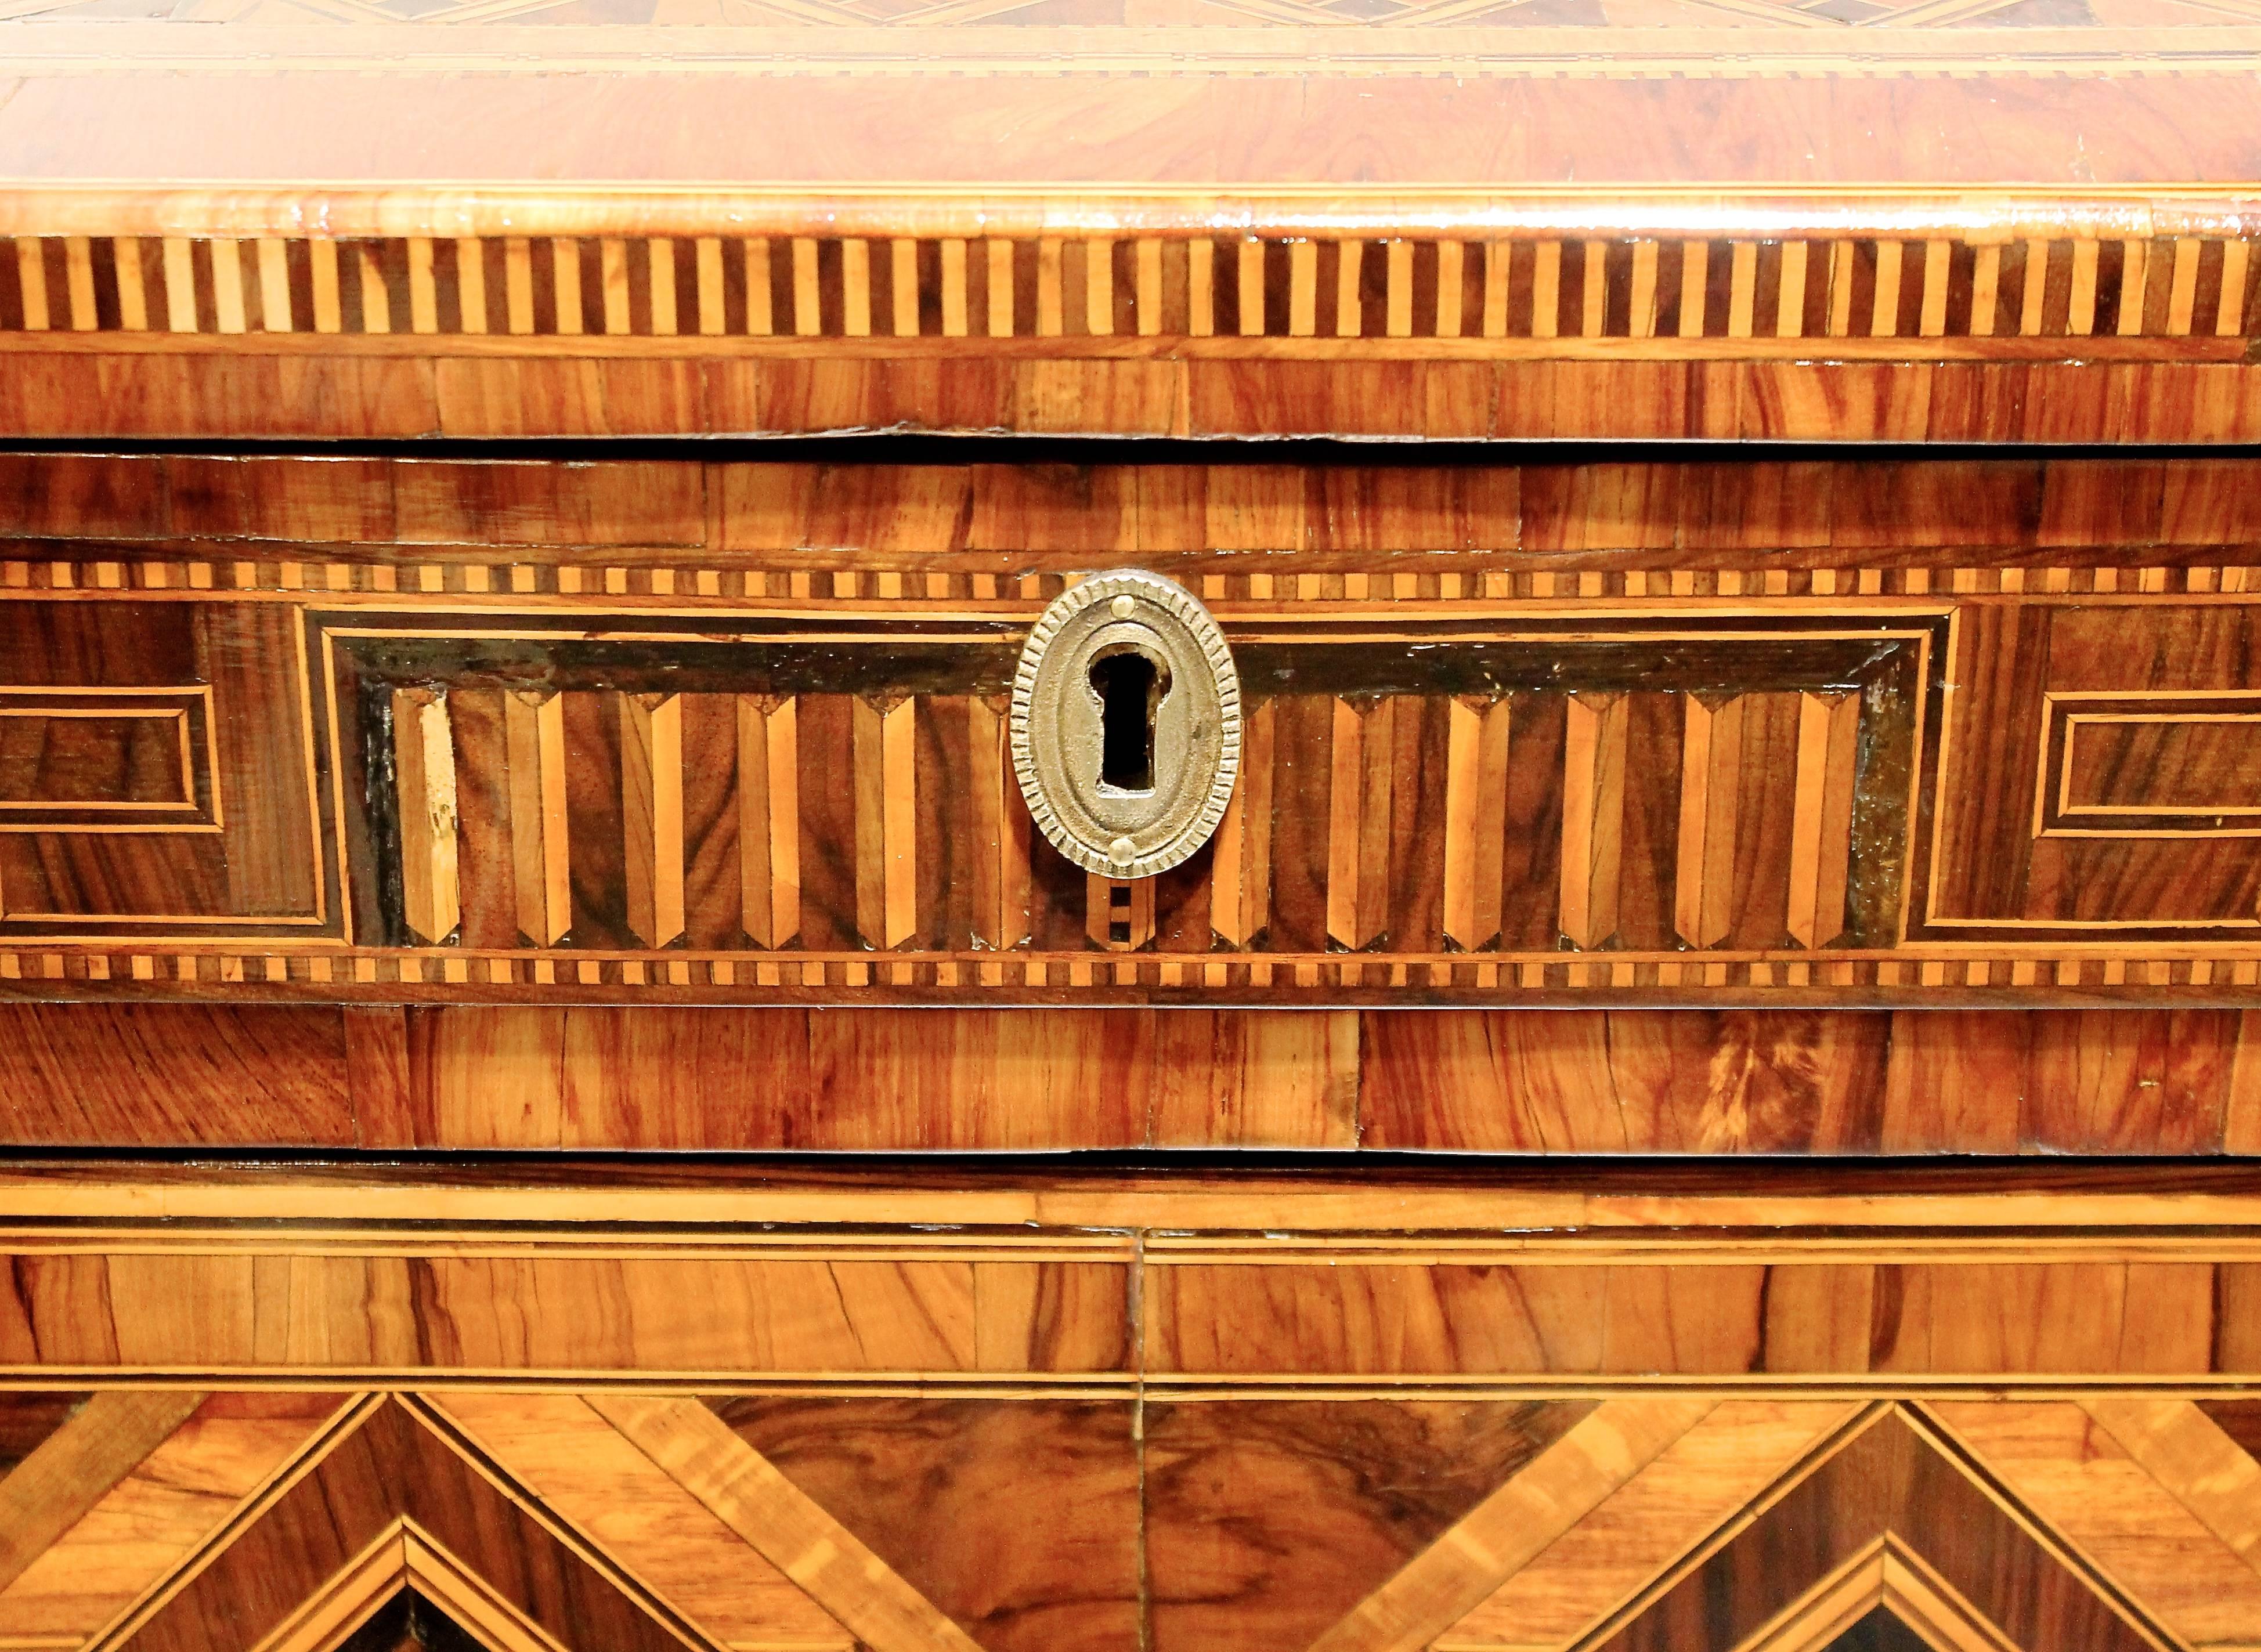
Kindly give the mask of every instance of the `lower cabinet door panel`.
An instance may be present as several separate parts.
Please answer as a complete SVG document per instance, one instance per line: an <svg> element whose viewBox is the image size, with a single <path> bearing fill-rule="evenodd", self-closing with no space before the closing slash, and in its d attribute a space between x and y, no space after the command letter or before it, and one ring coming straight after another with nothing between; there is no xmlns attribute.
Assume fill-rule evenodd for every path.
<svg viewBox="0 0 2261 1652"><path fill-rule="evenodd" d="M747 1165L658 1176L580 1162L532 1186L523 1177L331 1168L144 1172L23 1166L0 1189L0 1643L12 1648L953 1648L959 1652L1617 1648L2225 1648L2261 1644L2261 1195L2241 1170L2024 1177L1961 1170L1524 1178L1212 1172L1142 1178L1021 1163L914 1178Z"/></svg>

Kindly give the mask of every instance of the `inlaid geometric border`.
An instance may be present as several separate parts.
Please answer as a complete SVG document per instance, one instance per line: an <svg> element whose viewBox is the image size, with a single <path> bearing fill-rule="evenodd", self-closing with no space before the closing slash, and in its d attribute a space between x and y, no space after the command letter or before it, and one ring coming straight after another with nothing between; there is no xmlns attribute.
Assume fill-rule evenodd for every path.
<svg viewBox="0 0 2261 1652"><path fill-rule="evenodd" d="M0 335L94 334L255 341L262 337L455 339L510 344L673 340L694 350L758 339L878 346L962 341L1055 341L1066 350L1167 341L1278 340L1281 353L1323 357L1345 344L1425 341L1450 354L1597 347L1637 356L1704 341L1760 356L1830 341L1871 355L1925 356L1950 341L2015 359L2060 359L2143 340L2178 359L2238 360L2254 324L2252 241L2193 235L2108 239L1361 239L1138 236L992 239L557 236L362 240L21 235L0 263Z"/></svg>

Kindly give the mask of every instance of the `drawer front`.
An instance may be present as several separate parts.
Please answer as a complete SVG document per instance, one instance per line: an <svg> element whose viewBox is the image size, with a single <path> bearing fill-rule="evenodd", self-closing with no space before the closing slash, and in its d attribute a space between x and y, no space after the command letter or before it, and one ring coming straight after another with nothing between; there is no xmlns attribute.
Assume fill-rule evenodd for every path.
<svg viewBox="0 0 2261 1652"><path fill-rule="evenodd" d="M47 991L746 1000L1543 1002L1948 1001L2236 994L2261 963L2261 677L2238 463L1402 470L448 464L112 459L124 494L141 465L177 470L161 516L110 525L48 511L39 535L0 547L0 934L9 980ZM1151 877L1113 878L1072 863L1033 824L1009 747L1016 664L1037 616L1085 574L1118 565L1156 570L1207 605L1231 650L1243 727L1230 806L1192 857Z"/></svg>

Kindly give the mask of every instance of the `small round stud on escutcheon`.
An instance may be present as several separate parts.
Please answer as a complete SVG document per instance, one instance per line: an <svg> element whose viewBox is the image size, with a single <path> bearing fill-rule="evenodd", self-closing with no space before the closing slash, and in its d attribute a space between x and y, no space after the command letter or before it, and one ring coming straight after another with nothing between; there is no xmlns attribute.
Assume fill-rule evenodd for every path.
<svg viewBox="0 0 2261 1652"><path fill-rule="evenodd" d="M1143 570L1119 570L1086 577L1047 607L1029 634L1016 673L1010 713L1010 743L1016 776L1037 827L1066 857L1094 873L1125 880L1152 875L1183 862L1213 835L1231 798L1241 755L1241 712L1237 672L1220 628L1197 599L1174 582Z"/></svg>

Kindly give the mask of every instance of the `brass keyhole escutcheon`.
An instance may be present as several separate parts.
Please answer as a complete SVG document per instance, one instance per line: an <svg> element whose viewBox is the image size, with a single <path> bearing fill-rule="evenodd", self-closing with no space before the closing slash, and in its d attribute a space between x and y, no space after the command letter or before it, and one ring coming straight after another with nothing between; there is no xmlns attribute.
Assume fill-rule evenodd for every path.
<svg viewBox="0 0 2261 1652"><path fill-rule="evenodd" d="M1051 604L1032 628L1019 660L1012 699L1010 737L1016 772L1035 822L1061 852L1088 871L1123 879L1149 876L1181 863L1209 838L1230 801L1240 756L1241 721L1238 678L1223 634L1201 602L1172 581L1140 570L1120 570L1087 577Z"/></svg>

